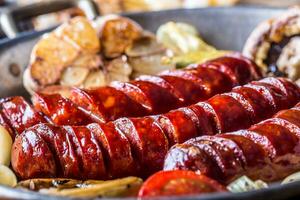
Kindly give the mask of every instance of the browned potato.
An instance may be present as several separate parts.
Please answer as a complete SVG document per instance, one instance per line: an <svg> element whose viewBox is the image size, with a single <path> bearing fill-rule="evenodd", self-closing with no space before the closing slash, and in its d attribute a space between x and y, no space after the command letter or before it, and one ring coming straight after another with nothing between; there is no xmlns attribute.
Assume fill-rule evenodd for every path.
<svg viewBox="0 0 300 200"><path fill-rule="evenodd" d="M127 47L131 45L134 41L142 36L142 29L138 24L131 20L127 18L121 17L115 17L117 18L112 18L108 19L103 23L101 28L100 31L100 38L103 50L104 56L110 58L114 58L119 56L124 53Z"/></svg>
<svg viewBox="0 0 300 200"><path fill-rule="evenodd" d="M96 53L100 51L100 42L98 38L97 34L95 30L92 26L90 22L84 17L76 17L72 19L71 19L68 23L64 24L57 29L56 32L58 36L71 41L78 45L79 47L82 51L86 51L92 53Z"/></svg>
<svg viewBox="0 0 300 200"><path fill-rule="evenodd" d="M100 50L100 42L96 31L88 20L83 17L75 17L68 22L62 25L52 32L52 33L44 35L41 39L35 46L32 52L29 66L24 75L24 85L28 91L32 93L37 90L42 89L47 86L58 84L59 82L67 84L64 85L69 85L73 83L77 86L82 85L87 75L91 69L98 69L102 64L101 58L98 54ZM79 76L73 76L78 71L86 72ZM72 78L80 77L78 80L70 80L70 74ZM67 81L61 79L67 79Z"/></svg>
<svg viewBox="0 0 300 200"><path fill-rule="evenodd" d="M60 77L60 75L65 66L72 63L78 54L79 52L78 48L72 44L61 39L56 36L56 35L52 33L44 36L35 46L32 53L31 57L31 61L29 66L30 70L30 73L32 77L38 84L42 85L46 85L55 83Z"/></svg>

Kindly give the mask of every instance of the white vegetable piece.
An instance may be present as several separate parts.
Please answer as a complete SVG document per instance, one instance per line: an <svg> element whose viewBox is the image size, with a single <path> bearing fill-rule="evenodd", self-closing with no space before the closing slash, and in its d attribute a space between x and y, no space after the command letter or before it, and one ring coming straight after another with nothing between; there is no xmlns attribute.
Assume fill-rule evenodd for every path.
<svg viewBox="0 0 300 200"><path fill-rule="evenodd" d="M266 183L261 180L253 181L246 176L242 176L231 183L227 186L227 188L230 192L237 193L244 192L261 189L265 188L269 188L268 187L267 183Z"/></svg>
<svg viewBox="0 0 300 200"><path fill-rule="evenodd" d="M300 181L300 172L295 172L297 173L294 173L284 179L281 183L281 184L285 184L290 183L297 181Z"/></svg>
<svg viewBox="0 0 300 200"><path fill-rule="evenodd" d="M16 186L17 182L17 179L15 175L11 169L4 165L0 165L0 185L4 185L12 187Z"/></svg>
<svg viewBox="0 0 300 200"><path fill-rule="evenodd" d="M80 86L84 81L87 77L89 73L89 69L88 68L78 67L68 67L63 73L61 77L60 84L64 86Z"/></svg>
<svg viewBox="0 0 300 200"><path fill-rule="evenodd" d="M0 125L0 165L4 165L8 166L10 165L11 153L12 144L13 142L11 137L9 133L4 127Z"/></svg>

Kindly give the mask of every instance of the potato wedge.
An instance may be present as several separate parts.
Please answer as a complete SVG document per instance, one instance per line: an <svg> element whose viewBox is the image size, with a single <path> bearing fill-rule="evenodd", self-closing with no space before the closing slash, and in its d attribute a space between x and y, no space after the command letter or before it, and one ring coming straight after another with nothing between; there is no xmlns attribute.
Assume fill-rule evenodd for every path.
<svg viewBox="0 0 300 200"><path fill-rule="evenodd" d="M100 50L100 42L96 31L92 26L90 22L84 17L76 17L71 19L68 23L66 23L61 26L55 31L58 36L67 40L74 43L79 46L82 51L92 53L98 53Z"/></svg>
<svg viewBox="0 0 300 200"><path fill-rule="evenodd" d="M125 52L126 48L132 44L134 40L135 40L141 37L143 32L141 27L135 22L127 18L121 17L116 17L118 18L114 18L106 20L103 24L100 31L100 38L103 50L104 56L110 58L114 58L119 56Z"/></svg>

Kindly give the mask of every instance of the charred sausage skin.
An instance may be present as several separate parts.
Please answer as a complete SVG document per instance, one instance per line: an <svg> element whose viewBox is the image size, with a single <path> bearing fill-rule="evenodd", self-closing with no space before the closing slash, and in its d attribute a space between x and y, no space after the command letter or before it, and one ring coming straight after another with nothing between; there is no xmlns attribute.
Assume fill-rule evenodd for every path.
<svg viewBox="0 0 300 200"><path fill-rule="evenodd" d="M242 175L246 175L255 180L260 179L269 182L279 180L300 169L300 102L296 106L290 109L280 111L271 118L252 126L246 130L242 130L221 134L214 136L202 136L189 140L182 144L174 145L169 151L166 157L164 165L165 170L183 169L188 170L192 170L215 179L225 184Z"/></svg>
<svg viewBox="0 0 300 200"><path fill-rule="evenodd" d="M234 88L232 92L214 96L205 102L200 102L190 106L171 111L165 114L136 118L123 118L107 123L94 123L87 126L55 126L48 124L39 124L28 129L17 137L13 146L12 159L12 165L16 173L21 179L51 176L73 178L108 179L131 175L147 176L154 172L162 169L165 156L172 145L178 143L182 143L192 138L205 135L197 143L196 147L193 142L188 142L183 145L193 148L193 151L178 150L174 155L169 153L170 157L178 160L164 163L166 169L176 167L185 153L193 153L196 149L201 155L202 163L195 160L187 160L187 166L197 169L199 163L201 169L211 176L223 177L228 180L236 172L242 173L242 169L249 163L259 163L263 166L270 161L261 156L267 153L272 154L276 151L266 152L267 147L263 146L257 148L251 138L258 135L248 130L249 139L234 137L249 145L241 147L229 138L220 138L212 136L218 133L237 130L243 128L248 128L253 124L264 118L270 117L282 108L289 108L295 105L300 99L300 89L290 81L280 78L267 78L262 80ZM25 139L28 131L38 139L38 146L43 147L44 151L52 152L53 162L45 161L24 164L22 160L30 160L30 150L23 147L29 142ZM251 158L241 153L245 147L250 154L253 145L256 153ZM287 138L293 146L296 139L292 136ZM276 81L282 84L272 85L268 83ZM93 169L90 165L95 161L97 167ZM85 159L83 155L91 155ZM261 117L262 109L265 114ZM266 137L259 136L266 141ZM297 115L293 119L297 121ZM193 161L197 163L196 167Z"/></svg>

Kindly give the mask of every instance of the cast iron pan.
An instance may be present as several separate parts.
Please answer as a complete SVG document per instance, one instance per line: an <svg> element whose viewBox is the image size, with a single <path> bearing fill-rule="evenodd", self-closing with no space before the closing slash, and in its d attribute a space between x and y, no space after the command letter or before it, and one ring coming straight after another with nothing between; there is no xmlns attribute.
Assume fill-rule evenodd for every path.
<svg viewBox="0 0 300 200"><path fill-rule="evenodd" d="M138 13L125 15L140 23L146 29L155 32L159 25L171 20L185 22L192 24L198 28L202 37L209 43L220 49L224 49L241 51L244 43L250 33L257 24L264 20L282 13L282 9L266 8L244 7L234 7L232 8L213 8L182 10L172 10L160 12ZM28 96L22 85L22 73L27 65L31 49L42 33L49 31L30 33L23 33L20 37L10 40L0 42L0 97L19 95ZM299 199L300 195L300 182L294 183L282 186L278 184L273 185L267 189L256 191L237 194L225 193L215 194L204 196L195 196L185 197L188 199L229 200L257 200L270 199L274 200L293 199ZM51 200L58 198L42 195L38 193L4 187L0 185L0 197L19 199L44 199ZM181 199L183 198L170 197L161 199Z"/></svg>

